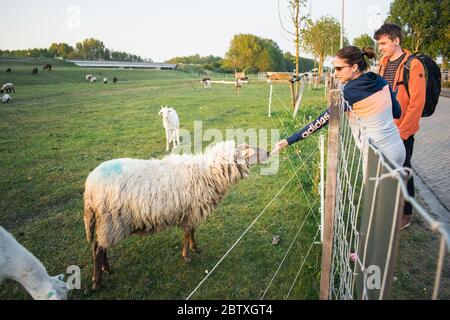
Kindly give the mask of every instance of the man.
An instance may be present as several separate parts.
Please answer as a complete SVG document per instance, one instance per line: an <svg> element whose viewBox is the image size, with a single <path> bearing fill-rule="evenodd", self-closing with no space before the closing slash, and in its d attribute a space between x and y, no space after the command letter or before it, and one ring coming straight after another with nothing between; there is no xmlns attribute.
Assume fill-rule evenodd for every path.
<svg viewBox="0 0 450 320"><path fill-rule="evenodd" d="M406 151L406 159L403 166L411 168L411 159L413 151L414 139L414 135L419 129L419 121L421 117L425 103L426 93L426 88L425 71L421 62L416 59L412 59L410 67L410 79L408 84L409 94L403 82L404 66L411 53L401 48L402 36L401 29L398 25L385 23L375 32L374 37L382 54L379 72L381 76L385 78L394 91L397 92L397 99L401 107L402 114L399 119L395 119L395 123L399 129L400 135L403 140ZM411 221L412 207L408 202L405 202L400 228L403 229L409 226ZM412 176L408 181L407 188L410 195L414 197L414 181Z"/></svg>

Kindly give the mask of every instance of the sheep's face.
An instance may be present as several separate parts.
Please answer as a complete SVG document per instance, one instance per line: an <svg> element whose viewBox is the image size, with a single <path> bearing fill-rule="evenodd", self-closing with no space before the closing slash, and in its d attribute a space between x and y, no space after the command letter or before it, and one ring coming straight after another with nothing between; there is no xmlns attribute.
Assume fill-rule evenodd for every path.
<svg viewBox="0 0 450 320"><path fill-rule="evenodd" d="M252 147L246 144L242 144L238 146L237 147L237 153L238 159L245 159L250 165L264 163L269 157L269 153L265 150L261 148L256 147Z"/></svg>
<svg viewBox="0 0 450 320"><path fill-rule="evenodd" d="M51 290L47 293L47 297L46 298L50 300L66 300L68 295L69 287L63 280L65 276L61 274L61 275L50 277L51 286L52 286Z"/></svg>
<svg viewBox="0 0 450 320"><path fill-rule="evenodd" d="M167 120L171 111L171 110L168 106L167 104L166 106L162 107L161 108L158 114L159 115L161 115L164 120Z"/></svg>

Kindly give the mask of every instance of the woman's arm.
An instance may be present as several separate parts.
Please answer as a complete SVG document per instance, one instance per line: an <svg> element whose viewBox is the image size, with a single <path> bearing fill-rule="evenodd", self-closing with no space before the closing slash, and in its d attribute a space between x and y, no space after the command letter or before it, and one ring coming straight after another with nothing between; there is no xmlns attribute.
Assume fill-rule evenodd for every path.
<svg viewBox="0 0 450 320"><path fill-rule="evenodd" d="M323 127L328 124L330 116L330 109L323 112L313 121L307 125L302 128L301 130L287 138L282 140L277 143L271 153L271 155L277 153L289 145L299 141L305 139L313 133L319 130Z"/></svg>
<svg viewBox="0 0 450 320"><path fill-rule="evenodd" d="M301 140L305 139L323 127L328 124L330 116L330 109L327 109L318 116L317 118L307 125L303 127L303 128L286 139L289 145L290 145Z"/></svg>

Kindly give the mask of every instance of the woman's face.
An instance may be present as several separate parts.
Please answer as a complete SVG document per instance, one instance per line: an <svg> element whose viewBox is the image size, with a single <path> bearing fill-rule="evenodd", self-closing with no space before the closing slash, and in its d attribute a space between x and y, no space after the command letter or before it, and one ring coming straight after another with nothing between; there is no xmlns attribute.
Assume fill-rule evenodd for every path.
<svg viewBox="0 0 450 320"><path fill-rule="evenodd" d="M357 71L357 66L356 64L352 66L352 65L348 64L347 61L338 57L335 57L333 63L334 67L334 71L333 76L337 78L339 82L344 83L345 83L353 79L355 75L356 69Z"/></svg>

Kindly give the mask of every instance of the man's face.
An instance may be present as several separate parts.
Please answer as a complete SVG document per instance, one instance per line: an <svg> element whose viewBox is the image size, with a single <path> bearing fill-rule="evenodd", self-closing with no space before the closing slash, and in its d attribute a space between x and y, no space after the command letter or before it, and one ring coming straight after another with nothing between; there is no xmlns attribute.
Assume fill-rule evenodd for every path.
<svg viewBox="0 0 450 320"><path fill-rule="evenodd" d="M388 35L381 35L377 41L378 47L380 52L382 53L383 57L392 57L400 46L400 39L397 37L393 39L395 40L391 40Z"/></svg>

